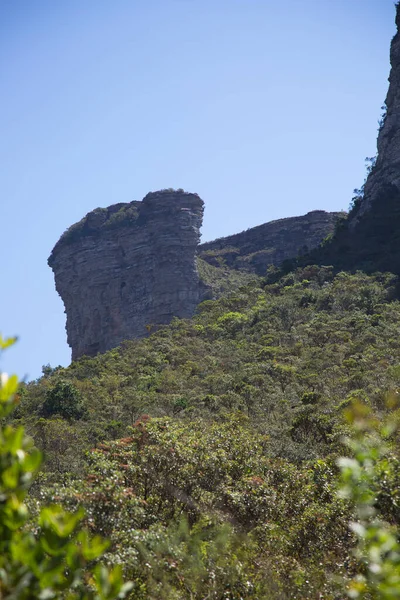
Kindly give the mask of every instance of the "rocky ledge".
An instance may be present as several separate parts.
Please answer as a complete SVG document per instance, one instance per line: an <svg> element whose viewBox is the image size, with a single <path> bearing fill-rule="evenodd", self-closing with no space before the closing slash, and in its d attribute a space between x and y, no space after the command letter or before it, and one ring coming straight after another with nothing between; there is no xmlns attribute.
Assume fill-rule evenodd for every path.
<svg viewBox="0 0 400 600"><path fill-rule="evenodd" d="M64 303L67 318L66 325L68 343L71 347L73 360L85 355L93 356L119 345L123 340L146 336L151 326L169 323L173 317L191 317L202 296L202 287L199 281L195 258L203 215L203 202L198 195L178 190L164 190L148 194L141 202L122 203L92 211L66 231L54 247L48 262L54 273L56 288Z"/></svg>
<svg viewBox="0 0 400 600"><path fill-rule="evenodd" d="M384 112L381 118L377 142L377 155L370 166L368 177L366 181L362 201L352 220L352 226L356 225L362 215L370 210L374 202L382 202L390 189L399 192L400 188L400 30L400 3L396 3L396 20L397 31L391 42L390 53L391 68L389 78L389 87L383 108Z"/></svg>
<svg viewBox="0 0 400 600"><path fill-rule="evenodd" d="M314 210L302 216L285 218L265 223L237 234L201 244L198 250L199 257L215 266L224 266L261 275L265 274L267 268L271 265L280 265L285 259L291 259L316 247L329 235L333 233L337 220L343 218L345 213L331 213L321 210Z"/></svg>

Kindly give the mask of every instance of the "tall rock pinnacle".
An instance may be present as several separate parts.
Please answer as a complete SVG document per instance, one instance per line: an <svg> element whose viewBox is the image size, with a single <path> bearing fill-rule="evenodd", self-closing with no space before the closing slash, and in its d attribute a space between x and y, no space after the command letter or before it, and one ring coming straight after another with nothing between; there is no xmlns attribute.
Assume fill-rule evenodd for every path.
<svg viewBox="0 0 400 600"><path fill-rule="evenodd" d="M174 317L191 317L201 298L200 286L195 256L203 214L203 202L197 194L192 194L181 191L164 190L150 193L140 202L113 205L105 209L96 209L66 231L54 247L48 262L54 273L56 288L64 303L67 317L66 329L73 360L83 355L93 356L119 345L123 340L147 335L149 325L168 323Z"/></svg>
<svg viewBox="0 0 400 600"><path fill-rule="evenodd" d="M396 6L396 18L397 32L391 43L390 55L391 69L389 79L389 87L386 99L386 113L382 120L377 141L377 158L369 173L365 183L363 196L356 201L349 214L349 218L337 227L331 241L313 252L306 258L307 262L334 266L336 270L362 270L366 272L389 272L400 275L400 32L400 2Z"/></svg>
<svg viewBox="0 0 400 600"><path fill-rule="evenodd" d="M386 108L386 114L383 119L379 132L377 142L377 157L376 162L367 179L364 190L364 197L356 216L356 221L363 214L370 209L375 200L379 201L379 195L390 186L394 186L400 191L400 31L400 3L396 4L396 18L397 32L391 41L390 56L391 69L389 79L389 87L385 102Z"/></svg>

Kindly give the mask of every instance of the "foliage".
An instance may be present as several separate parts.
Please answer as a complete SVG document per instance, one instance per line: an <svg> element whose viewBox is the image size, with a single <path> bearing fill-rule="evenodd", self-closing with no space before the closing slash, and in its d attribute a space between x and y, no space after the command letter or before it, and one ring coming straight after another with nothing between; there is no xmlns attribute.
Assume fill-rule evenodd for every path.
<svg viewBox="0 0 400 600"><path fill-rule="evenodd" d="M54 455L59 463L64 461L57 444L62 426L62 420L45 430L41 422L43 400L63 382L68 382L78 391L86 410L85 418L67 423L76 433L76 459L97 442L128 434L128 428L144 413L154 417L175 416L182 418L213 418L239 410L248 416L256 429L271 436L270 454L296 461L322 457L336 451L341 451L342 403L355 394L366 398L376 410L382 410L385 394L398 387L400 375L396 369L400 356L400 316L395 298L396 280L391 275L339 274L335 277L330 268L306 267L288 275L274 283L253 283L220 300L203 302L196 317L192 321L176 320L147 339L125 342L122 346L95 358L84 358L37 381L22 387L20 404L16 413L32 435L45 441L46 449L37 441L51 462ZM72 460L69 455L64 465L59 464L58 471L68 471Z"/></svg>
<svg viewBox="0 0 400 600"><path fill-rule="evenodd" d="M104 229L110 229L118 227L122 224L128 226L132 226L137 221L139 214L135 201L130 203L121 203L104 208L102 207L97 208L87 214L78 222L69 227L61 236L56 246L58 247L76 241L86 235L95 235Z"/></svg>
<svg viewBox="0 0 400 600"><path fill-rule="evenodd" d="M365 183L366 185L367 178L374 169L376 165L377 157L376 156L372 157L365 157L366 175L363 184L360 189L354 189L353 191L354 197L353 195L352 201L349 208L349 218L353 217L356 214L360 207L364 197ZM381 119L380 123L383 128L384 121L386 117L386 113L383 113Z"/></svg>
<svg viewBox="0 0 400 600"><path fill-rule="evenodd" d="M107 563L124 566L125 576L133 581L133 598L209 598L342 599L357 574L366 575L362 555L354 552L358 537L348 524L357 521L355 498L337 498L338 457L349 452L343 440L353 428L342 412L359 400L366 404L375 420L383 421L389 413L386 400L397 393L400 382L400 316L395 275L337 272L330 267L310 265L285 274L272 267L264 280L256 279L219 300L202 302L193 320L175 320L145 339L129 341L97 358L83 358L66 368L48 369L41 379L21 386L13 420L16 427L22 422L46 457L40 476L32 487L28 504L34 510L37 504L60 502L68 509L86 508L85 524L93 534L110 538ZM397 435L387 442L388 451L373 472L376 517L395 527L400 523L400 469ZM43 416L43 404L54 390L63 390L66 383L86 411L80 420L59 413Z"/></svg>
<svg viewBox="0 0 400 600"><path fill-rule="evenodd" d="M89 565L103 554L108 545L97 536L90 538L85 530L78 527L83 517L82 510L74 514L65 512L59 505L50 505L42 508L36 521L32 522L25 502L28 490L41 462L40 453L32 447L32 441L26 436L22 427L15 429L9 425L4 425L4 419L13 411L18 385L16 376L8 377L2 373L0 389L0 418L3 423L0 428L0 597L9 600L65 598L109 600L124 597L132 586L122 583L121 568L117 566L110 571L100 564L90 570ZM12 341L0 339L0 349L5 350Z"/></svg>
<svg viewBox="0 0 400 600"><path fill-rule="evenodd" d="M78 480L53 488L50 494L71 508L80 503L85 507L89 526L96 532L108 535L112 542L108 560L124 564L127 576L134 581L136 593L142 590L143 597L172 598L222 598L229 589L232 598L249 597L304 598L323 588L328 598L336 586L329 579L324 571L342 572L342 558L350 553L351 537L348 532L345 505L335 496L334 465L321 461L313 467L298 468L286 461L267 459L269 439L251 430L248 420L240 414L214 423L144 418L138 421L127 438L101 445L91 453L88 473L84 481Z"/></svg>
<svg viewBox="0 0 400 600"><path fill-rule="evenodd" d="M210 264L201 258L197 257L197 265L200 281L211 288L211 293L213 297L217 298L227 293L231 293L254 280L256 276L252 274L232 269L222 264L218 267Z"/></svg>
<svg viewBox="0 0 400 600"><path fill-rule="evenodd" d="M42 412L43 416L48 417L54 415L59 415L66 419L80 419L84 413L84 409L81 401L79 392L77 389L71 382L60 380L56 382L55 387L49 388L46 392L46 396L42 406Z"/></svg>
<svg viewBox="0 0 400 600"><path fill-rule="evenodd" d="M356 434L347 440L353 457L339 459L342 482L341 495L354 503L356 508L356 520L350 524L358 539L355 553L362 565L362 570L350 583L348 594L350 598L373 598L377 600L391 600L400 597L400 556L399 529L382 520L379 509L383 485L377 485L383 474L386 480L390 480L394 475L389 457L390 451L387 440L396 428L396 421L392 418L387 425L374 421L368 408L358 404L348 411L348 416L353 422ZM390 500L398 507L399 487L391 489Z"/></svg>

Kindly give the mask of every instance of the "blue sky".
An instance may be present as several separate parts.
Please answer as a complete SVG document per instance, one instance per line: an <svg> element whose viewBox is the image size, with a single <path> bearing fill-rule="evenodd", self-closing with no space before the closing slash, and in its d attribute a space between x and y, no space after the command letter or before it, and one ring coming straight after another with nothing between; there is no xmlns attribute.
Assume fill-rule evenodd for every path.
<svg viewBox="0 0 400 600"><path fill-rule="evenodd" d="M206 205L203 241L230 234L273 219L303 214L312 209L347 210L354 188L361 185L365 175L364 158L375 154L378 121L387 89L390 38L395 34L393 0L124 0L1 0L0 5L0 200L2 293L0 300L0 331L5 335L19 334L19 343L2 357L1 369L34 378L40 376L42 364L67 365L71 355L66 342L64 306L56 293L47 257L62 231L95 207L142 198L148 191L175 186L199 193Z"/></svg>

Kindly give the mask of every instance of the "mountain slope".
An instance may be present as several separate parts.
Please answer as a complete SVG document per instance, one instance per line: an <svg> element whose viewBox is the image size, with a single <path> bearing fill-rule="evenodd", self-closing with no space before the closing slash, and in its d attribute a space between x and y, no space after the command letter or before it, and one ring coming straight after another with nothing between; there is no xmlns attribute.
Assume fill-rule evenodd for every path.
<svg viewBox="0 0 400 600"><path fill-rule="evenodd" d="M36 431L38 418L60 414L60 403L44 412L43 404L50 395L72 401L74 393L56 388L61 381L72 385L84 408L83 418L64 416L80 433L82 445L95 443L98 439L123 435L140 415L214 418L227 412L239 410L248 415L256 427L261 427L273 437L277 453L297 460L329 452L329 440L340 412L340 403L353 394L360 394L380 410L385 392L397 386L396 366L400 358L400 305L395 301L396 279L389 275L340 274L335 277L329 268L308 267L285 277L276 283L263 283L259 280L220 300L203 302L193 320L177 320L145 339L124 342L121 347L92 359L82 358L67 368L49 369L45 377L25 386L19 413L32 424L32 431ZM295 420L308 412L312 415L307 432L293 430Z"/></svg>
<svg viewBox="0 0 400 600"><path fill-rule="evenodd" d="M400 386L400 305L395 298L396 278L390 275L334 274L331 269L314 267L297 270L274 283L260 279L219 300L203 302L193 320L177 320L144 339L124 342L121 346L94 358L83 357L67 368L45 369L44 378L23 386L16 416L28 429L46 456L45 470L32 491L32 502L61 500L70 509L82 503L87 511L87 526L112 540L107 562L124 564L126 576L135 581L134 599L180 600L224 597L287 600L323 597L332 600L343 599L346 582L360 567L351 552L356 540L347 525L354 519L351 506L336 496L337 456L345 453L342 436L350 431L343 410L362 401L378 419L383 419ZM376 480L375 504L382 518L399 525L399 446L393 441ZM400 411L391 409L390 420L395 423Z"/></svg>
<svg viewBox="0 0 400 600"><path fill-rule="evenodd" d="M285 259L292 259L318 246L324 238L333 233L337 220L343 218L344 213L330 213L320 210L316 210L299 217L286 218L268 222L240 233L201 244L198 248L198 256L203 260L217 267L227 267L264 276L268 267L272 265L280 265Z"/></svg>

